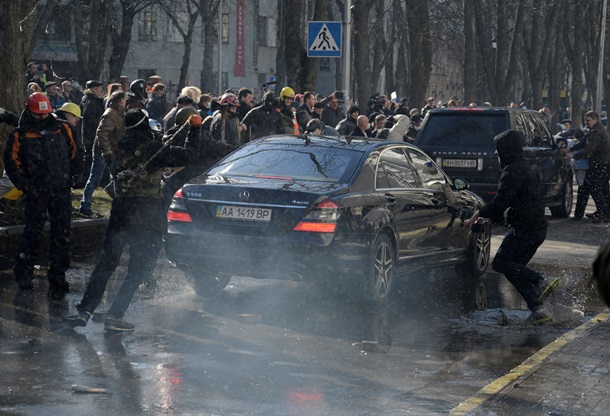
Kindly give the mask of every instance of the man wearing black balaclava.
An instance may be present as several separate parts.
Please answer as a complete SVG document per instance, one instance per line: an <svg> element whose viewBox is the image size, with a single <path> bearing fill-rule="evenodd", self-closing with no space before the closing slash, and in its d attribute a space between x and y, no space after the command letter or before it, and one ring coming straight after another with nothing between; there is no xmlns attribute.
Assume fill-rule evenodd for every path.
<svg viewBox="0 0 610 416"><path fill-rule="evenodd" d="M250 130L250 140L253 140L262 137L275 134L284 134L284 127L281 116L276 109L277 101L272 91L264 93L262 105L254 108L248 112L240 123Z"/></svg>
<svg viewBox="0 0 610 416"><path fill-rule="evenodd" d="M478 210L471 218L465 221L465 226L471 228L474 224L487 218L495 222L504 221L509 229L494 258L492 268L506 277L522 296L531 312L526 322L537 324L552 321L552 315L548 308L543 308L543 301L558 285L559 279L544 276L540 273L526 267L529 262L545 239L548 225L545 216L545 207L540 195L539 182L529 163L523 156L523 139L521 133L515 130L509 130L497 135L494 139L501 169L498 188L492 201Z"/></svg>
<svg viewBox="0 0 610 416"><path fill-rule="evenodd" d="M63 322L69 327L85 326L102 299L109 279L119 264L124 247L129 246L129 263L126 276L114 299L105 319L104 330L129 332L134 330L134 325L122 319L133 296L142 282L152 279L166 226L161 189L161 177L167 167L185 166L197 158L199 143L199 128L201 124L201 117L197 114L192 114L184 125L176 132L174 137L183 137L182 128L187 138L174 145L173 136L162 143L154 139L147 114L142 109L132 109L125 115L125 134L118 142L116 152L116 196L113 200L101 256L93 271L82 299L76 307L78 313L64 317Z"/></svg>

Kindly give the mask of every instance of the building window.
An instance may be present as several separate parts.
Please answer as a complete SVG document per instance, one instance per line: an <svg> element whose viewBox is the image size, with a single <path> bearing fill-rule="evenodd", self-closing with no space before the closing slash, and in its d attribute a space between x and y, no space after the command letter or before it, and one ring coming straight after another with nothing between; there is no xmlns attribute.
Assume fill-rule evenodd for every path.
<svg viewBox="0 0 610 416"><path fill-rule="evenodd" d="M259 46L268 46L268 24L267 17L263 16L257 16L257 42Z"/></svg>
<svg viewBox="0 0 610 416"><path fill-rule="evenodd" d="M146 10L139 13L139 41L157 41L157 16L155 10Z"/></svg>
<svg viewBox="0 0 610 416"><path fill-rule="evenodd" d="M229 43L229 16L231 16L227 13L223 13L222 16L222 43L226 43L225 44Z"/></svg>

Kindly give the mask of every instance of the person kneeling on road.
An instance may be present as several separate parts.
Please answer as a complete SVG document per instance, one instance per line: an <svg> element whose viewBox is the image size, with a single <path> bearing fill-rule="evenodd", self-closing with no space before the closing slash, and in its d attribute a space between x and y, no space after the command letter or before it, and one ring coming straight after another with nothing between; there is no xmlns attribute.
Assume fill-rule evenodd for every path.
<svg viewBox="0 0 610 416"><path fill-rule="evenodd" d="M162 201L160 182L165 168L185 165L198 154L199 138L199 128L190 128L201 124L200 115L191 115L188 121L175 135L180 135L182 129L191 129L190 133L182 146L174 146L171 139L164 143L154 140L147 115L140 109L129 110L125 120L126 134L118 143L116 162L116 196L113 201L101 257L93 272L82 299L76 307L78 314L67 316L63 319L64 324L70 327L85 326L102 299L109 278L119 264L124 246L129 245L129 262L127 274L108 312L104 327L105 330L124 331L134 331L134 326L122 319L134 294L143 281L151 278L159 253L165 228L165 214Z"/></svg>
<svg viewBox="0 0 610 416"><path fill-rule="evenodd" d="M549 310L543 306L543 301L558 285L560 279L546 277L526 266L545 239L548 225L545 216L545 208L539 192L539 183L528 161L523 158L523 138L517 130L508 130L494 137L497 154L502 168L495 197L491 202L478 210L464 225L470 228L480 219L488 218L495 222L504 219L509 229L493 260L492 269L503 274L522 296L531 312L527 319L528 323L537 324L552 321L552 316Z"/></svg>

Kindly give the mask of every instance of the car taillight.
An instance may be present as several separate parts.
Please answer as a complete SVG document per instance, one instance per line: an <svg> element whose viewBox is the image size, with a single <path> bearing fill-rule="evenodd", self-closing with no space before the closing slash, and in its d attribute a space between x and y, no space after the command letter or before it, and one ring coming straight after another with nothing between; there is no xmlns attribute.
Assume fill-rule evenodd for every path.
<svg viewBox="0 0 610 416"><path fill-rule="evenodd" d="M183 197L182 189L179 189L175 194L172 200L167 216L168 221L185 222L193 222L185 203Z"/></svg>
<svg viewBox="0 0 610 416"><path fill-rule="evenodd" d="M323 233L334 233L342 212L343 207L342 205L330 200L325 200L316 205L292 230L297 231Z"/></svg>

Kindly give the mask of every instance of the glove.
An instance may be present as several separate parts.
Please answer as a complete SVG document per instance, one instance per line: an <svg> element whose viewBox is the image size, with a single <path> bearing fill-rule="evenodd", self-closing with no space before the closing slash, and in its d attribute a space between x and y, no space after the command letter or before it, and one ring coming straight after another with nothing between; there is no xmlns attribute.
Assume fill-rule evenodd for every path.
<svg viewBox="0 0 610 416"><path fill-rule="evenodd" d="M111 153L103 156L104 159L108 166L109 165L114 165L115 159L113 154Z"/></svg>
<svg viewBox="0 0 610 416"><path fill-rule="evenodd" d="M187 120L192 127L200 127L202 124L202 117L196 114L192 114Z"/></svg>

